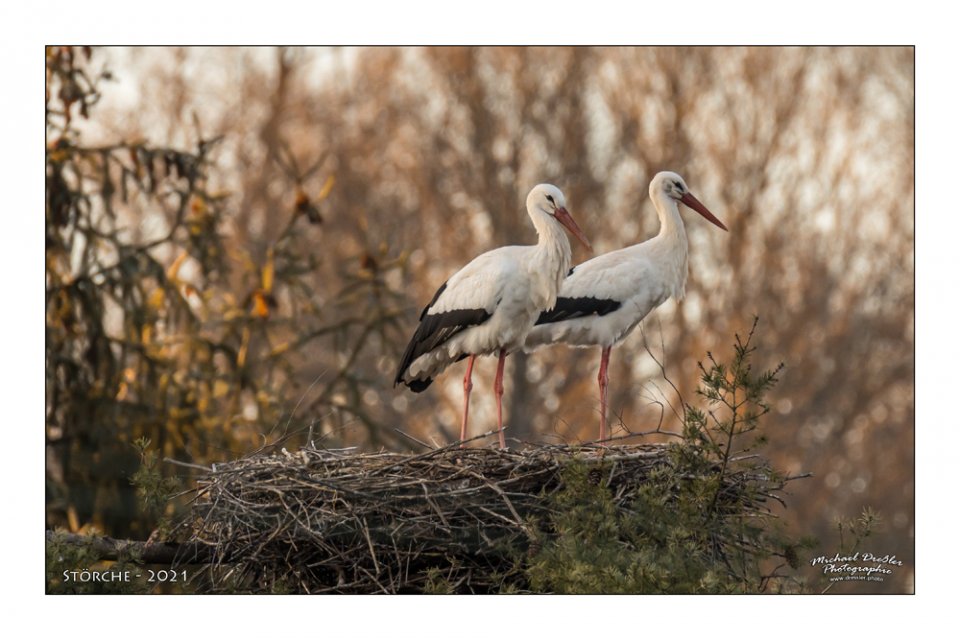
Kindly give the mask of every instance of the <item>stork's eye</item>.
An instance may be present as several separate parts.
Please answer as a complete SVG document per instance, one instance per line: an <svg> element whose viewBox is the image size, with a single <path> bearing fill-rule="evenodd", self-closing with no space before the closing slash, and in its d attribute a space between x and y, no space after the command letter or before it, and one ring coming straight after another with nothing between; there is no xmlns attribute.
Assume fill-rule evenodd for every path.
<svg viewBox="0 0 960 640"><path fill-rule="evenodd" d="M554 198L550 195L545 196L550 203L555 205L555 203Z"/></svg>

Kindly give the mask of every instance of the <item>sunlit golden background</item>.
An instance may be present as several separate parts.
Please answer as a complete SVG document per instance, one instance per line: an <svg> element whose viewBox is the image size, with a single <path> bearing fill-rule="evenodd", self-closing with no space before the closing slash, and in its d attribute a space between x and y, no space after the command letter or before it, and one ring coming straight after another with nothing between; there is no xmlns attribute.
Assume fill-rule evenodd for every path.
<svg viewBox="0 0 960 640"><path fill-rule="evenodd" d="M103 48L75 56L91 79L108 69L83 117L65 75L48 72L48 170L90 196L88 208L57 217L48 202L47 277L47 448L48 526L97 527L114 535L147 536L152 525L139 518L129 478L140 463L131 442L144 435L166 456L198 464L233 458L270 443L418 449L402 432L429 443L448 443L458 433L464 364L455 365L422 395L391 386L398 360L422 307L444 280L472 257L495 246L536 241L522 202L534 183L555 183L598 254L642 241L657 233L658 221L646 194L649 181L660 169L680 172L692 190L731 230L726 234L686 211L691 270L683 303L664 303L612 354L609 400L618 435L677 423L674 408L697 402L698 362L710 351L722 359L758 315L756 366L787 364L764 421L768 456L787 473L811 472L814 477L791 483L783 518L799 534L818 537L817 556L839 549L835 523L872 506L884 520L864 548L903 559L904 568L869 591L912 592L914 535L914 62L912 48L256 48ZM529 442L579 441L596 437L598 350L556 348L508 358L505 411L510 437ZM471 417L474 434L493 427L493 359L482 359L475 370ZM168 151L202 152L203 170L193 178L189 161ZM590 256L575 245L575 263Z"/></svg>

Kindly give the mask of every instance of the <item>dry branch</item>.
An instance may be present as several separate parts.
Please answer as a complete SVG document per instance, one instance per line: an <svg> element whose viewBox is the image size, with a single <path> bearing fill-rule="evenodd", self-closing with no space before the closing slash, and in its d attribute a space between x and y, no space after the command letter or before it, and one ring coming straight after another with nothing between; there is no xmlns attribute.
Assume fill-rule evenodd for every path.
<svg viewBox="0 0 960 640"><path fill-rule="evenodd" d="M205 564L210 562L212 557L208 546L196 543L155 542L147 541L123 540L105 536L86 536L77 534L49 531L45 534L48 543L59 543L89 548L102 560L115 561L125 558L135 558L144 564L172 565L177 564Z"/></svg>

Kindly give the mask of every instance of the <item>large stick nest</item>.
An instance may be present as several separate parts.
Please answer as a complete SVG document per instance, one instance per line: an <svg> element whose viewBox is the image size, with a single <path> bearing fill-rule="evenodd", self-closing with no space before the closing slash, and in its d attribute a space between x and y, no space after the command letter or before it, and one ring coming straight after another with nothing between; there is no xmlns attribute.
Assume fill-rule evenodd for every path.
<svg viewBox="0 0 960 640"><path fill-rule="evenodd" d="M658 445L613 446L606 448L548 445L519 450L445 447L419 455L305 448L296 452L252 457L218 465L202 481L192 516L192 540L209 546L220 570L214 572L214 589L289 590L307 593L405 593L429 591L437 579L458 593L499 592L506 575L516 571L518 557L536 552L539 532L549 528L550 495L563 487L562 470L575 460L592 467L591 474L608 485L618 509L629 504L653 468L668 463L666 447Z"/></svg>

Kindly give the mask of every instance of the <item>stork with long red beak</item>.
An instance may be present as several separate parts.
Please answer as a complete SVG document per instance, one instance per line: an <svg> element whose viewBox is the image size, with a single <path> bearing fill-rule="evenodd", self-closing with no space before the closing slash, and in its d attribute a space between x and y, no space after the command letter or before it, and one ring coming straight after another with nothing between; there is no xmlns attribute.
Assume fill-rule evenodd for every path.
<svg viewBox="0 0 960 640"><path fill-rule="evenodd" d="M476 356L497 353L499 358L494 388L497 405L499 446L505 448L502 414L503 374L505 359L509 352L523 347L526 336L542 312L555 308L559 288L571 265L571 248L563 229L567 229L589 249L590 244L567 210L562 192L554 185L540 184L533 188L526 200L527 211L539 236L538 244L531 246L506 246L480 255L448 279L439 289L420 315L420 323L402 357L394 385L403 383L415 392L423 392L432 382L434 377L453 363L469 357L464 380L464 400L460 439L466 440L473 366Z"/></svg>
<svg viewBox="0 0 960 640"><path fill-rule="evenodd" d="M659 216L660 230L657 236L642 243L598 256L573 268L563 283L555 307L542 313L527 337L525 349L531 351L540 346L561 342L578 347L601 346L601 358L598 378L600 398L600 442L606 441L606 422L608 377L607 372L612 347L624 339L650 312L672 296L678 301L683 299L688 271L688 243L678 206L681 202L726 232L727 227L693 196L683 179L676 173L665 171L657 174L650 183L649 194Z"/></svg>

